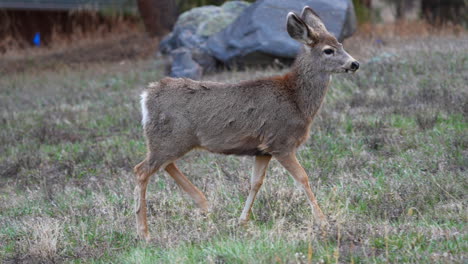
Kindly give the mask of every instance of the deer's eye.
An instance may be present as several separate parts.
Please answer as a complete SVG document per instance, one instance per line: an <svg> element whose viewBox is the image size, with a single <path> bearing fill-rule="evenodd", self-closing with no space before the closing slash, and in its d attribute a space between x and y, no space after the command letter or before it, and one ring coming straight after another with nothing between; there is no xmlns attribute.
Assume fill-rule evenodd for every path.
<svg viewBox="0 0 468 264"><path fill-rule="evenodd" d="M334 54L334 50L329 48L327 50L326 48L323 52L327 55L331 55Z"/></svg>

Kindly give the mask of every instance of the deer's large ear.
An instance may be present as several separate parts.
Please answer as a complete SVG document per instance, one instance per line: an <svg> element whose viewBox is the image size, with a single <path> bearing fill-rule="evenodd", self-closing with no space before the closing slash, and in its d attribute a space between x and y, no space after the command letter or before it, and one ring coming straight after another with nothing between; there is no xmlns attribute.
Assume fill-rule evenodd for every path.
<svg viewBox="0 0 468 264"><path fill-rule="evenodd" d="M322 32L327 32L327 30L321 19L318 15L313 9L308 6L305 6L302 11L301 16L302 20L315 31Z"/></svg>
<svg viewBox="0 0 468 264"><path fill-rule="evenodd" d="M302 19L292 12L289 12L287 18L287 30L290 36L294 39L304 44L312 45L313 44L317 42L317 36Z"/></svg>

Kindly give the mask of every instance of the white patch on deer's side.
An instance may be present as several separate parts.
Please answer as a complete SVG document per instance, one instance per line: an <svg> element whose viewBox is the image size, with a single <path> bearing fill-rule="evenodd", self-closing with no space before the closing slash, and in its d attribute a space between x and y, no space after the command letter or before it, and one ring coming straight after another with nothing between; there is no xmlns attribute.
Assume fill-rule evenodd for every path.
<svg viewBox="0 0 468 264"><path fill-rule="evenodd" d="M141 100L140 100L142 115L142 122L143 128L147 122L149 117L147 116L149 115L147 105L147 99L148 93L149 92L145 91L141 94Z"/></svg>

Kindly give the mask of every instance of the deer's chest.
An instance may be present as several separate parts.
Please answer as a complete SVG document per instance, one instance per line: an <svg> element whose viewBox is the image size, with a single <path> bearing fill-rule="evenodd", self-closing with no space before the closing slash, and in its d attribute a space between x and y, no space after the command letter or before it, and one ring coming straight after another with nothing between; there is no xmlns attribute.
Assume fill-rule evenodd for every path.
<svg viewBox="0 0 468 264"><path fill-rule="evenodd" d="M279 123L275 130L269 131L268 137L268 143L267 143L270 154L289 152L297 148L307 140L309 134L310 120L292 120L285 120L281 123Z"/></svg>

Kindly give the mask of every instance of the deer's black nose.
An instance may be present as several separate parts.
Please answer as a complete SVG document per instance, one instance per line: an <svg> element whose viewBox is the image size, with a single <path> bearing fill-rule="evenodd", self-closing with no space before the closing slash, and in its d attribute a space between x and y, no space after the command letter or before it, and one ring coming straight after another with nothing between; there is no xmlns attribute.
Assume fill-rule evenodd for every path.
<svg viewBox="0 0 468 264"><path fill-rule="evenodd" d="M354 70L355 71L359 69L359 62L355 61L351 63L351 70Z"/></svg>

